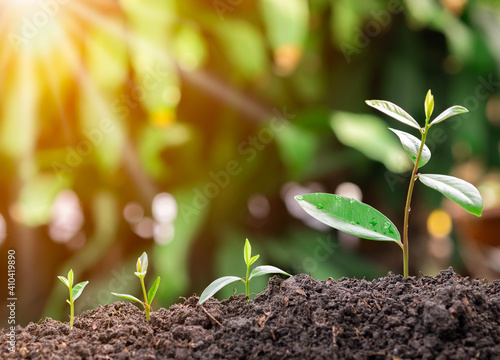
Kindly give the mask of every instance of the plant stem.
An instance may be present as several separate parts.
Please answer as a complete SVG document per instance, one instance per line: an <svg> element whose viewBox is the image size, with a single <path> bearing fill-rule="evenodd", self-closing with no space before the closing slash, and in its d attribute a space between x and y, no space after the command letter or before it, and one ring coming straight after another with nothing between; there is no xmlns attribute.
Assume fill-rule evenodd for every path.
<svg viewBox="0 0 500 360"><path fill-rule="evenodd" d="M249 302L249 273L250 267L251 266L247 265L246 280L244 281L245 283L245 289L247 298L247 302Z"/></svg>
<svg viewBox="0 0 500 360"><path fill-rule="evenodd" d="M403 231L403 273L405 277L408 277L409 271L409 250L408 233L408 229L409 215L412 195L415 181L418 177L417 172L419 166L418 166L426 139L428 130L429 129L428 122L429 119L426 119L426 124L424 130L421 130L422 138L420 147L417 156L410 180L409 188L408 190L405 208Z"/></svg>
<svg viewBox="0 0 500 360"><path fill-rule="evenodd" d="M149 321L150 315L150 305L149 305L146 291L144 281L144 277L140 277L141 286L143 291L144 299L145 299L144 306L146 314L146 318L148 324Z"/></svg>
<svg viewBox="0 0 500 360"><path fill-rule="evenodd" d="M69 292L70 314L70 328L73 328L74 316L74 304L72 296L72 290L73 289L69 288Z"/></svg>

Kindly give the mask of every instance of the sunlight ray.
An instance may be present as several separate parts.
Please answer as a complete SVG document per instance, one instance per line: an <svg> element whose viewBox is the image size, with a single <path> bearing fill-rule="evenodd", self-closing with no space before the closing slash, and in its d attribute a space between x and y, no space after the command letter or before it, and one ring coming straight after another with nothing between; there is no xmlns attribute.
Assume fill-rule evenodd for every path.
<svg viewBox="0 0 500 360"><path fill-rule="evenodd" d="M57 120L60 122L63 133L69 144L72 142L72 134L70 130L69 124L69 120L66 112L64 108L64 103L60 87L58 87L58 83L61 87L62 78L58 74L60 73L61 69L54 70L53 61L52 57L46 53L41 54L41 62L50 92L53 96L58 113Z"/></svg>

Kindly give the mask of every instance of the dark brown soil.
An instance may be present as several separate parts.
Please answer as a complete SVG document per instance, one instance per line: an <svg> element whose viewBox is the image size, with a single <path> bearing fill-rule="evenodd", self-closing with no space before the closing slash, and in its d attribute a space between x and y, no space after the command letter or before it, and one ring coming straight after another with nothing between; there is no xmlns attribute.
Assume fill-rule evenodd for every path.
<svg viewBox="0 0 500 360"><path fill-rule="evenodd" d="M31 323L25 328L18 328L15 351L9 352L6 340L7 329L2 329L2 343L0 349L0 358L20 359L301 359L500 359L500 280L491 284L458 276L450 268L435 277L407 278L391 274L386 277L372 281L349 279L317 281L305 275L299 275L283 280L277 277L271 279L266 290L248 303L241 295L224 301L211 300L199 307L195 297L166 309L160 309L152 314L149 326L145 321L144 311L131 304L119 302L88 311L76 318L73 330L69 330L69 324L46 319L39 324Z"/></svg>

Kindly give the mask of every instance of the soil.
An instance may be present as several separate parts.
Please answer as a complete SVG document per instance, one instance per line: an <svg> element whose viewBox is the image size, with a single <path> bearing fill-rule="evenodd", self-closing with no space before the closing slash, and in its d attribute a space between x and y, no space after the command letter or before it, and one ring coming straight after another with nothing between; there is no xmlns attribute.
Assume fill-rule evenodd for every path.
<svg viewBox="0 0 500 360"><path fill-rule="evenodd" d="M198 297L191 297L183 303L155 311L147 325L143 310L129 303L119 302L88 311L75 318L74 328L70 331L69 324L47 318L38 324L32 323L23 328L17 326L15 352L8 352L7 329L1 329L0 358L17 359L267 359L500 359L500 280L492 283L460 277L451 268L434 277L408 278L393 274L371 281L344 278L339 280L317 281L306 275L297 275L284 280L276 276L270 279L268 287L248 303L243 296L234 296L225 301L209 300L201 306L197 304Z"/></svg>

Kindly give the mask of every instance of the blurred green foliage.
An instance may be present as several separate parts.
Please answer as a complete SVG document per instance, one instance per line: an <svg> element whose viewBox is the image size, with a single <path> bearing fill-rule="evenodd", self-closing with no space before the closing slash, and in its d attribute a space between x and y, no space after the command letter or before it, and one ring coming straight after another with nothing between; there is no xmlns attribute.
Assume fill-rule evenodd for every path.
<svg viewBox="0 0 500 360"><path fill-rule="evenodd" d="M18 260L19 324L37 320L43 315L63 320L66 310L58 305L64 289L56 287L56 275L72 268L91 283L77 304L77 312L111 301L110 291L133 293L141 290L125 274L133 271L134 261L144 250L151 254L150 272L162 278L155 309L199 292L218 276L240 272L241 242L248 237L264 261L292 273L306 272L317 278L349 276L374 277L400 268L397 246L361 244L304 221L288 202L300 190L333 192L341 183L354 182L363 193L363 201L380 209L401 227L409 161L401 153L397 138L384 127L385 122L364 104L364 99L386 99L398 104L423 122L423 94L431 88L436 99L436 114L452 104L464 105L471 111L428 140L429 148L440 146L440 155L429 165L428 172L450 173L453 165L477 164L483 173L499 167L499 127L500 9L496 1L462 0L249 0L172 1L108 0L101 3L74 1L46 11L39 4L27 9L0 0L1 13L9 15L0 29L0 158L2 165L0 211L8 233L1 245L3 249L16 248ZM441 197L417 190L412 212L409 225L417 238L424 238L427 212L440 206ZM424 240L410 263L420 270L425 259ZM70 189L77 197L77 203L59 198L61 191ZM63 205L57 216L54 208L60 199ZM157 194L172 194L175 203ZM253 290L266 286L256 280Z"/></svg>

